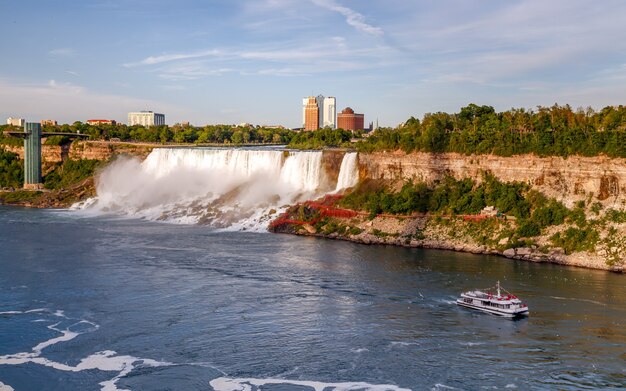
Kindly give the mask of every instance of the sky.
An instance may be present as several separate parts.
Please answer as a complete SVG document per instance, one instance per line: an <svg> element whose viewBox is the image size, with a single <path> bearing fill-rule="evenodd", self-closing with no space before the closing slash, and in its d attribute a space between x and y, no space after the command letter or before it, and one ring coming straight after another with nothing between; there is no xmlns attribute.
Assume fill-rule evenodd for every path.
<svg viewBox="0 0 626 391"><path fill-rule="evenodd" d="M365 115L366 123L379 121L380 126L396 126L412 116L420 118L427 112L457 112L469 103L493 106L498 111L558 104L597 109L610 105L626 104L626 0L179 0L175 1L153 0L0 0L0 118L19 117L32 122L50 118L66 124L96 118L126 122L128 111L150 110L165 114L168 125L188 120L194 125L247 123L293 127L302 126L302 97L319 94L336 97L338 112L348 106Z"/></svg>

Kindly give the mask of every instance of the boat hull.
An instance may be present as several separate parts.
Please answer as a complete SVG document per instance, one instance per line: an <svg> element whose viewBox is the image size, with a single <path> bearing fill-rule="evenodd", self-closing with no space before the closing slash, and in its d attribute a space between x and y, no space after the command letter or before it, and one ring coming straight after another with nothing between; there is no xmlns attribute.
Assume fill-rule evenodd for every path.
<svg viewBox="0 0 626 391"><path fill-rule="evenodd" d="M510 318L523 317L528 316L529 312L528 308L517 311L503 311L476 305L464 302L461 300L457 300L456 303L461 306L499 316Z"/></svg>

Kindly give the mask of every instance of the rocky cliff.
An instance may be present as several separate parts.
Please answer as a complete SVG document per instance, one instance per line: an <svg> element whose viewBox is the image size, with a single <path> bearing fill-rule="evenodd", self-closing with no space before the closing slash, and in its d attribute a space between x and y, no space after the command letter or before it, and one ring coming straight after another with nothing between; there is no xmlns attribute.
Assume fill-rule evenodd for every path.
<svg viewBox="0 0 626 391"><path fill-rule="evenodd" d="M468 178L480 183L487 171L501 182L523 182L549 198L555 198L568 207L581 211L584 228L595 235L592 240L585 238L589 249L572 251L560 247L554 240L555 236L582 232L583 227L580 222L569 220L542 230L541 234L528 238L521 238L515 235L518 224L515 219L502 217L421 215L410 216L374 215L365 212L337 209L334 205L318 206L319 202L293 207L269 226L272 231L334 238L369 244L391 244L412 247L438 248L477 253L496 254L511 258L540 262L546 262L623 272L626 268L626 207L626 160L601 157L541 157L530 155L507 157L486 155L470 156L455 154L404 153L399 151L359 154L359 180L371 179L398 188L400 184L410 180L432 184L448 175L459 179Z"/></svg>
<svg viewBox="0 0 626 391"><path fill-rule="evenodd" d="M360 178L399 180L411 180L431 182L449 174L458 179L468 177L480 182L483 172L489 172L503 182L517 181L527 183L547 196L555 198L570 207L580 200L601 202L605 205L621 209L626 205L626 159L613 159L605 157L588 157L572 156L567 158L557 157L540 157L533 155L525 155L506 157L489 155L469 156L454 153L442 154L416 153L407 154L400 151L394 152L363 154L359 155Z"/></svg>
<svg viewBox="0 0 626 391"><path fill-rule="evenodd" d="M76 141L68 145L57 146L55 145L42 145L42 161L45 163L59 163L68 158L75 160L85 159L96 160L109 160L112 156L122 154L127 154L144 158L158 145L152 144L130 143L120 143L101 141ZM5 149L19 155L22 160L24 157L24 151L23 147L4 145Z"/></svg>

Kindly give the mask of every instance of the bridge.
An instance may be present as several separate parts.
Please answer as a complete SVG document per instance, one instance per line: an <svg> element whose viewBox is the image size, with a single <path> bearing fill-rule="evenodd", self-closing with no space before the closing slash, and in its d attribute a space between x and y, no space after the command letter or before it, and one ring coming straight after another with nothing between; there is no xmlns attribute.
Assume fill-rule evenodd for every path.
<svg viewBox="0 0 626 391"><path fill-rule="evenodd" d="M39 189L43 188L41 172L42 172L41 165L41 138L52 136L64 136L72 138L87 138L87 135L76 133L41 132L41 123L30 123L25 123L23 132L11 131L2 132L7 136L24 138L24 189Z"/></svg>
<svg viewBox="0 0 626 391"><path fill-rule="evenodd" d="M77 133L61 132L41 132L41 137L60 136L66 136L72 138L88 138L89 135ZM24 132L12 131L4 131L3 134L7 136L17 137L24 138L28 137L29 133Z"/></svg>

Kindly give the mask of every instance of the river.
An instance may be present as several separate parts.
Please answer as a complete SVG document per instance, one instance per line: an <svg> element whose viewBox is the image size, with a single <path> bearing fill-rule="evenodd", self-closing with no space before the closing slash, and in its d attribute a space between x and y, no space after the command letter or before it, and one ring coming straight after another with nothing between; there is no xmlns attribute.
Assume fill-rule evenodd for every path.
<svg viewBox="0 0 626 391"><path fill-rule="evenodd" d="M452 252L363 245L322 239L248 232L226 232L199 225L176 225L136 219L89 217L77 212L0 207L0 390L387 390L552 390L623 389L626 385L626 275ZM513 321L457 307L453 302L462 290L493 286L497 280L529 304L531 317Z"/></svg>

